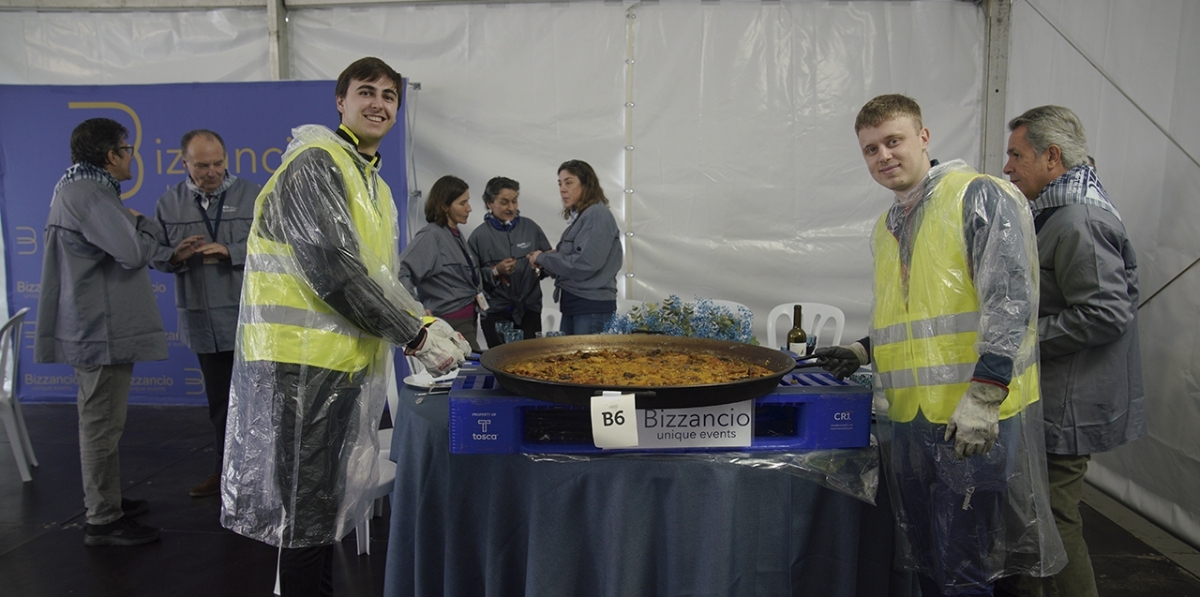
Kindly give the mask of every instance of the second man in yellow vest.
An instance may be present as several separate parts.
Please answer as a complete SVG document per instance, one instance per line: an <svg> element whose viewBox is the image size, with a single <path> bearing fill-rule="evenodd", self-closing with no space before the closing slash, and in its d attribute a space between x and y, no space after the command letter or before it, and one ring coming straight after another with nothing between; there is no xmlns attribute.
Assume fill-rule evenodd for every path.
<svg viewBox="0 0 1200 597"><path fill-rule="evenodd" d="M1051 574L1063 566L1062 545L1053 527L1047 495L1037 371L1037 258L1032 219L1018 191L1005 181L978 173L958 159L942 165L928 158L929 130L923 127L919 104L902 95L883 95L863 105L855 124L860 148L873 179L896 195L893 205L877 220L872 241L875 259L873 312L869 337L851 345L817 350L821 364L842 377L874 360L876 393L886 398L884 461L895 512L902 529L903 565L918 572L923 595L991 595L995 579L1021 572L1037 575Z"/></svg>

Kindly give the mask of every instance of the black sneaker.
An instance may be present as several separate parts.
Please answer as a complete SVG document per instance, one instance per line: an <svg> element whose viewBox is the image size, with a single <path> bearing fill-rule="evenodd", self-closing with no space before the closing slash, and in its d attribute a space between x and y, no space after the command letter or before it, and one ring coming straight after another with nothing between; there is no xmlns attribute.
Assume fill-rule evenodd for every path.
<svg viewBox="0 0 1200 597"><path fill-rule="evenodd" d="M126 517L124 517L112 523L101 525L86 524L85 531L85 546L134 546L150 543L158 540L160 533L159 529L141 524Z"/></svg>
<svg viewBox="0 0 1200 597"><path fill-rule="evenodd" d="M147 500L137 500L122 498L121 503L121 507L124 517L128 518L140 515L146 513L149 509Z"/></svg>

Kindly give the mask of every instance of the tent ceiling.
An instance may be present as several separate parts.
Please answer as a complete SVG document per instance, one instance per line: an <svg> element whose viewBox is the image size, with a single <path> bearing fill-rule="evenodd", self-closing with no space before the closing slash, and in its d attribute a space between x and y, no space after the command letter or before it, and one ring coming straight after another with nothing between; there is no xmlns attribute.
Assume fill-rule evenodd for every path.
<svg viewBox="0 0 1200 597"><path fill-rule="evenodd" d="M269 3L263 0L0 0L0 10L160 10L164 11L179 10L200 10L230 8L266 8ZM467 4L488 3L477 0L461 0L457 1L439 0L290 0L284 3L289 8L356 5L407 4ZM499 3L511 3L543 2L547 0L505 0Z"/></svg>

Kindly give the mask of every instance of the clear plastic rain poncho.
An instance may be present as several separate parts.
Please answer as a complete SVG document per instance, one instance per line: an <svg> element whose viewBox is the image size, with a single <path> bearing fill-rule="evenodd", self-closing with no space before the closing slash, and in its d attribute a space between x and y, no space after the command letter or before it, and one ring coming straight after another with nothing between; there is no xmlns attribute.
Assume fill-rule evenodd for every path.
<svg viewBox="0 0 1200 597"><path fill-rule="evenodd" d="M378 442L376 430L386 399L387 365L393 345L409 342L420 331L422 307L399 285L397 274L397 219L391 193L374 166L351 145L323 126L297 127L280 166L259 195L248 246L229 411L222 488L222 524L235 532L276 546L292 548L329 544L339 540L371 507L363 493L378 481Z"/></svg>
<svg viewBox="0 0 1200 597"><path fill-rule="evenodd" d="M872 246L876 259L871 334L875 397L887 399L888 411L881 433L885 472L900 528L899 561L933 579L944 594L956 594L1014 573L1043 576L1059 571L1066 560L1049 505L1038 375L1036 330L1038 283L1036 237L1027 201L1011 183L977 173L960 160L935 166L909 199L897 203L876 225ZM980 367L1004 369L1009 358L1012 366L1009 394L1000 408L999 437L988 454L960 459L955 455L954 438L945 441L946 423Z"/></svg>

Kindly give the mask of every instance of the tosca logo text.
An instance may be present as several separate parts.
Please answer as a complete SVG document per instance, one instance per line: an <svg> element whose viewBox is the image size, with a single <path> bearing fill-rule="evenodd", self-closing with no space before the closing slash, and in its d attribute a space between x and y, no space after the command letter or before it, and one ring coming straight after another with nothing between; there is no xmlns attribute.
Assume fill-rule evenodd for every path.
<svg viewBox="0 0 1200 597"><path fill-rule="evenodd" d="M489 433L488 430L492 423L492 419L477 419L476 421L480 431L472 433L472 439L479 441L494 441L498 440L498 435L495 433Z"/></svg>

